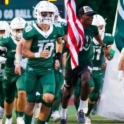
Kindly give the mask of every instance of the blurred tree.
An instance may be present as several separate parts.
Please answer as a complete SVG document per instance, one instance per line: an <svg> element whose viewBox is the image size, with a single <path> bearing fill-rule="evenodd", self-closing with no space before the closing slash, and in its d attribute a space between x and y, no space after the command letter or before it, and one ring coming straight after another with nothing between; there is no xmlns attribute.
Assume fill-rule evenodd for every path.
<svg viewBox="0 0 124 124"><path fill-rule="evenodd" d="M80 7L87 5L89 6L95 11L99 14L102 15L106 20L107 18L106 22L107 22L106 28L106 32L111 33L112 33L113 27L115 16L117 5L118 0L76 0L77 13L78 15L78 11Z"/></svg>

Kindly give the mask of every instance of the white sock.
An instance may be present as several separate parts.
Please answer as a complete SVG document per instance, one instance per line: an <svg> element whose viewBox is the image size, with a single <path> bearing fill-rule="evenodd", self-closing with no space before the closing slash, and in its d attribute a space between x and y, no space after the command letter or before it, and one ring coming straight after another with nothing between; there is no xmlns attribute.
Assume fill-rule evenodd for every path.
<svg viewBox="0 0 124 124"><path fill-rule="evenodd" d="M65 109L61 108L61 117L62 119L66 119L67 117L67 109Z"/></svg>
<svg viewBox="0 0 124 124"><path fill-rule="evenodd" d="M78 111L83 110L83 108L85 104L86 101L84 101L80 99L80 103L79 106Z"/></svg>

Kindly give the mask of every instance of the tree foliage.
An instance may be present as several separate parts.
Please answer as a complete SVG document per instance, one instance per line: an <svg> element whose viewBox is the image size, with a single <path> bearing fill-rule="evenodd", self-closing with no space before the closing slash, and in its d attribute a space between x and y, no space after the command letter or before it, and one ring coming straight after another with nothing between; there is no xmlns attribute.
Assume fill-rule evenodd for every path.
<svg viewBox="0 0 124 124"><path fill-rule="evenodd" d="M87 5L89 6L95 11L99 14L103 16L106 20L107 23L106 28L106 32L112 33L114 21L116 12L117 4L118 0L76 0L77 13L78 15L78 11L80 7Z"/></svg>

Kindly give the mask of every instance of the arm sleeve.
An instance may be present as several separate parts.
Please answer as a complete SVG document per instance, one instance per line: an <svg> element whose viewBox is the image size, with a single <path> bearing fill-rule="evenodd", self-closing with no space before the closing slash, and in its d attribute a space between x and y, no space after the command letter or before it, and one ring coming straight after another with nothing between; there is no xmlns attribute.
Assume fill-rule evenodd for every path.
<svg viewBox="0 0 124 124"><path fill-rule="evenodd" d="M63 37L65 34L63 27L59 27L57 28L58 36L56 37L60 38L58 37Z"/></svg>
<svg viewBox="0 0 124 124"><path fill-rule="evenodd" d="M113 38L112 34L106 33L105 36L106 40L104 42L107 46L110 45L112 45L114 42L114 36Z"/></svg>
<svg viewBox="0 0 124 124"><path fill-rule="evenodd" d="M34 38L34 32L36 31L33 31L33 26L28 24L27 24L24 29L23 32L23 38L26 40L30 40Z"/></svg>

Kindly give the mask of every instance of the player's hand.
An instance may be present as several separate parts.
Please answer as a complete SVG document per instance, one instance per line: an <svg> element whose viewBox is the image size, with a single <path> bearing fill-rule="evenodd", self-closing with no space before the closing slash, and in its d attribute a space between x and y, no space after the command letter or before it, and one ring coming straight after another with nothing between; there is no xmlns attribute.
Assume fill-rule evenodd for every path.
<svg viewBox="0 0 124 124"><path fill-rule="evenodd" d="M45 50L41 52L40 55L41 58L48 58L50 54L50 51L49 50Z"/></svg>
<svg viewBox="0 0 124 124"><path fill-rule="evenodd" d="M109 53L110 49L109 49L105 47L104 46L103 51L105 56L109 61L111 59L110 55L110 51Z"/></svg>
<svg viewBox="0 0 124 124"><path fill-rule="evenodd" d="M4 64L6 60L6 58L0 56L0 63L3 63Z"/></svg>
<svg viewBox="0 0 124 124"><path fill-rule="evenodd" d="M15 66L15 73L19 75L21 75L21 67L19 63L16 63Z"/></svg>
<svg viewBox="0 0 124 124"><path fill-rule="evenodd" d="M60 63L59 60L55 60L55 67L54 65L55 69L58 69L60 67Z"/></svg>
<svg viewBox="0 0 124 124"><path fill-rule="evenodd" d="M64 90L65 80L64 81L64 82L61 87L61 90Z"/></svg>
<svg viewBox="0 0 124 124"><path fill-rule="evenodd" d="M107 63L103 63L102 66L102 70L106 70Z"/></svg>

